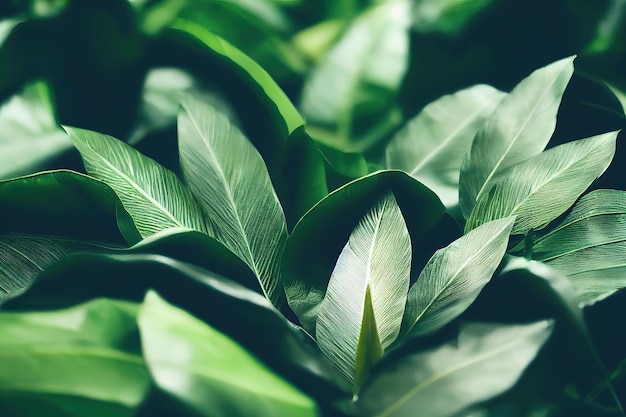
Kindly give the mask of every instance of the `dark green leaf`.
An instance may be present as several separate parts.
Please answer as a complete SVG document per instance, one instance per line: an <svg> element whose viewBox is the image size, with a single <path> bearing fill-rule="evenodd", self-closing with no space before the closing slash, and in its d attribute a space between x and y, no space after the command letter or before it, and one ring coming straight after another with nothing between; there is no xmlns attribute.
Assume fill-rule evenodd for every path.
<svg viewBox="0 0 626 417"><path fill-rule="evenodd" d="M422 33L441 33L451 37L455 37L462 33L465 28L479 15L487 9L495 0L426 0L415 3L412 13L413 21L412 26L415 31Z"/></svg>

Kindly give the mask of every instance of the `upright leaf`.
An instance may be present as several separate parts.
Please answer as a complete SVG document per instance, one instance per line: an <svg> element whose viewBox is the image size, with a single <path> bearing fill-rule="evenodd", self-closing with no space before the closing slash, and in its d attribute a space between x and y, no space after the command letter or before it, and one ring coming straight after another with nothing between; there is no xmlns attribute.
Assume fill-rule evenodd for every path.
<svg viewBox="0 0 626 417"><path fill-rule="evenodd" d="M514 223L514 217L488 222L453 242L445 248L438 250L429 261L408 294L405 316L403 322L403 332L412 335L420 335L434 332L464 312L474 301L482 289L491 279L506 251L509 235Z"/></svg>
<svg viewBox="0 0 626 417"><path fill-rule="evenodd" d="M87 170L90 175L106 183L114 190L133 219L141 235L145 237L167 228L184 227L212 235L211 225L205 220L201 208L189 190L178 178L175 174L121 141L106 135L77 128L65 127L72 141L80 152Z"/></svg>
<svg viewBox="0 0 626 417"><path fill-rule="evenodd" d="M280 415L317 416L317 408L312 400L267 368L251 354L227 336L182 310L169 304L152 291L147 294L138 318L144 355L151 373L157 385L197 411L203 416L276 416Z"/></svg>
<svg viewBox="0 0 626 417"><path fill-rule="evenodd" d="M201 204L204 211L215 226L215 237L249 265L259 279L268 298L277 303L284 294L279 275L279 261L287 236L285 217L262 157L241 131L231 124L229 120L209 105L196 100L189 99L184 102L179 117L179 145L182 170L192 192Z"/></svg>
<svg viewBox="0 0 626 417"><path fill-rule="evenodd" d="M459 195L462 212L467 219L477 201L489 192L496 178L503 170L543 151L554 132L557 114L563 93L573 73L573 57L569 57L537 70L518 84L502 101L477 134L461 168Z"/></svg>
<svg viewBox="0 0 626 417"><path fill-rule="evenodd" d="M392 139L386 149L386 168L403 170L433 190L447 207L458 204L458 188L460 171L463 158L477 132L505 95L498 90L487 85L476 85L453 94L444 96L428 105L400 131Z"/></svg>
<svg viewBox="0 0 626 417"><path fill-rule="evenodd" d="M512 387L536 355L551 333L551 327L546 321L523 325L510 325L471 323L463 326L457 339L434 349L405 356L382 368L360 395L356 407L361 416L392 417L413 416L418 409L421 415L432 417L449 417L500 394Z"/></svg>
<svg viewBox="0 0 626 417"><path fill-rule="evenodd" d="M326 295L320 306L316 329L318 346L349 381L355 383L355 393L359 390L371 368L382 356L385 349L398 337L410 278L411 247L410 238L401 212L392 194L387 194L361 221L352 233L338 260L329 282Z"/></svg>
<svg viewBox="0 0 626 417"><path fill-rule="evenodd" d="M516 220L512 233L523 234L532 229L541 229L568 209L576 200L608 167L615 153L617 131L567 143L548 150L524 161L512 167L497 178L494 185L487 195L478 200L466 224L466 230L470 230L488 221L509 216L516 216Z"/></svg>

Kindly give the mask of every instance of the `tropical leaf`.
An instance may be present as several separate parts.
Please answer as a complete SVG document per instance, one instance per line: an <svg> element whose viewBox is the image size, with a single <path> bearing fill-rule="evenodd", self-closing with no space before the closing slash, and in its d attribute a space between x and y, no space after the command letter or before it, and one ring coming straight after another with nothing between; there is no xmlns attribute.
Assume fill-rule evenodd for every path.
<svg viewBox="0 0 626 417"><path fill-rule="evenodd" d="M317 407L312 400L283 379L268 369L251 354L227 336L182 310L168 304L151 290L146 297L138 318L144 356L153 378L158 386L205 416L227 415L232 416L275 416L279 415L318 416ZM173 352L185 352L185 354L173 354Z"/></svg>
<svg viewBox="0 0 626 417"><path fill-rule="evenodd" d="M0 370L0 411L2 415L44 417L74 417L87 416L102 417L133 417L151 389L151 379L140 352L136 321L137 308L135 304L102 299L98 299L66 310L22 313L0 312L0 328L4 336L0 341L0 355L3 365Z"/></svg>
<svg viewBox="0 0 626 417"><path fill-rule="evenodd" d="M458 202L459 174L464 155L468 150L472 140L485 121L506 94L488 85L476 85L453 94L444 96L428 105L400 131L392 139L386 149L386 167L390 169L399 169L406 172L433 190L447 207L455 206Z"/></svg>
<svg viewBox="0 0 626 417"><path fill-rule="evenodd" d="M556 123L556 117L563 93L573 73L573 56L556 62L535 71L516 86L499 105L478 132L461 167L459 195L461 208L466 219L477 202L489 192L496 178L503 170L543 151L553 134Z"/></svg>
<svg viewBox="0 0 626 417"><path fill-rule="evenodd" d="M126 144L110 136L82 129L65 127L72 141L80 152L87 170L90 175L104 182L114 190L133 219L141 236L145 237L167 228L184 227L212 235L211 225L204 217L201 208L187 187L170 171Z"/></svg>
<svg viewBox="0 0 626 417"><path fill-rule="evenodd" d="M399 417L415 415L415 410L428 417L447 417L452 416L472 406L499 395L512 387L536 355L551 333L551 325L544 321L525 325L513 325L470 323L462 326L457 339L444 345L428 351L410 354L399 359L391 365L382 366L362 392L356 405L360 416Z"/></svg>
<svg viewBox="0 0 626 417"><path fill-rule="evenodd" d="M626 287L626 266L623 255L626 245L626 192L619 190L608 190L602 189L592 191L581 198L574 206L571 212L555 227L547 234L536 239L533 246L533 258L544 262L561 272L569 278L579 294L579 301L585 305L592 304L610 295L620 289Z"/></svg>
<svg viewBox="0 0 626 417"><path fill-rule="evenodd" d="M426 265L415 283L409 291L403 325L403 333L413 336L431 333L439 329L465 311L474 301L482 289L490 280L505 254L509 235L514 223L515 218L507 218L486 223L453 242L445 248L438 250Z"/></svg>
<svg viewBox="0 0 626 417"><path fill-rule="evenodd" d="M409 33L409 1L395 1L377 5L367 10L355 20L318 66L311 73L304 85L300 109L307 122L307 128L313 137L330 147L334 147L346 152L362 152L372 145L399 122L400 117L392 102L405 74L408 63Z"/></svg>
<svg viewBox="0 0 626 417"><path fill-rule="evenodd" d="M523 234L532 229L541 229L568 209L576 200L608 167L615 153L617 131L567 143L548 150L524 161L512 167L501 175L488 194L478 201L466 223L466 232L488 221L509 216L516 216L516 220L512 233Z"/></svg>
<svg viewBox="0 0 626 417"><path fill-rule="evenodd" d="M280 278L279 262L287 236L285 217L262 157L241 132L224 116L209 105L196 100L184 100L178 123L181 165L186 181L208 217L215 226L215 237L249 265L261 282L264 292L273 303L278 303L284 293Z"/></svg>
<svg viewBox="0 0 626 417"><path fill-rule="evenodd" d="M322 351L350 382L354 383L357 393L369 373L370 368L381 358L386 348L396 339L399 334L410 279L411 247L410 237L400 210L392 193L385 196L357 225L340 255L329 282L325 297L320 306L316 329L317 343Z"/></svg>

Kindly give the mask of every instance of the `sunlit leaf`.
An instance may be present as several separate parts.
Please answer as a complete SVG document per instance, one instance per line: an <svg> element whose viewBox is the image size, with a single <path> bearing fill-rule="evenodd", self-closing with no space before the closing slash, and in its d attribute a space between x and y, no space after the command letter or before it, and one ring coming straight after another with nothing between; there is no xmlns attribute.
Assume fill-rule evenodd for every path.
<svg viewBox="0 0 626 417"><path fill-rule="evenodd" d="M267 368L251 354L227 336L182 310L168 304L153 292L148 292L138 318L144 355L151 373L157 385L197 410L204 416L228 415L233 416L276 416L281 415L318 416L315 403L290 384Z"/></svg>
<svg viewBox="0 0 626 417"><path fill-rule="evenodd" d="M479 199L467 221L466 230L470 230L488 221L509 216L516 216L516 220L512 233L523 234L532 229L539 230L568 209L576 200L608 167L615 153L617 131L567 143L548 150L511 167L494 181L494 185L487 195Z"/></svg>
<svg viewBox="0 0 626 417"><path fill-rule="evenodd" d="M460 181L460 203L463 214L467 219L476 202L489 192L499 174L504 170L543 151L551 137L556 125L556 117L563 93L573 73L573 57L569 57L537 70L518 84L501 102L477 134L461 168Z"/></svg>
<svg viewBox="0 0 626 417"><path fill-rule="evenodd" d="M513 386L544 344L551 332L551 327L546 321L525 325L512 325L471 323L462 326L457 339L442 346L428 351L410 354L382 367L359 397L357 408L362 416L391 417L414 416L417 409L421 415L432 417L447 417L455 415L468 407L497 396Z"/></svg>
<svg viewBox="0 0 626 417"><path fill-rule="evenodd" d="M465 28L474 19L495 2L493 0L424 0L415 3L412 11L413 29L420 33L441 33L451 37L458 36Z"/></svg>
<svg viewBox="0 0 626 417"><path fill-rule="evenodd" d="M145 237L170 227L184 227L206 233L212 234L210 223L205 219L200 206L189 190L178 178L175 174L121 141L106 135L77 128L65 127L66 131L81 154L86 168L90 175L104 182L114 190L133 219L141 235Z"/></svg>
<svg viewBox="0 0 626 417"><path fill-rule="evenodd" d="M29 313L0 312L0 330L4 336L0 341L0 355L3 365L0 370L0 411L2 415L42 417L78 417L87 416L104 417L133 416L150 391L151 380L140 352L136 321L137 306L131 303L101 299L64 310Z"/></svg>
<svg viewBox="0 0 626 417"><path fill-rule="evenodd" d="M458 204L459 175L463 158L477 132L505 95L495 88L485 85L477 85L453 94L444 96L428 105L400 131L392 139L386 149L386 167L390 169L399 169L406 172L433 190L447 207Z"/></svg>
<svg viewBox="0 0 626 417"><path fill-rule="evenodd" d="M408 293L407 303L403 325L403 331L410 335L419 335L434 332L464 312L474 301L482 289L490 280L506 251L509 235L514 223L515 218L507 218L487 223L470 232L434 254Z"/></svg>
<svg viewBox="0 0 626 417"><path fill-rule="evenodd" d="M381 358L385 349L398 337L410 279L411 241L402 214L392 194L387 194L357 225L340 255L329 282L325 297L320 306L316 330L318 346L348 380L355 384L355 391L358 391L369 373L370 368Z"/></svg>
<svg viewBox="0 0 626 417"><path fill-rule="evenodd" d="M189 99L184 102L179 118L179 144L182 170L191 190L201 204L204 211L215 226L215 237L249 265L261 282L266 295L275 303L282 297L283 291L279 275L279 261L287 236L285 218L262 157L241 131L231 124L229 120L209 105L196 100Z"/></svg>

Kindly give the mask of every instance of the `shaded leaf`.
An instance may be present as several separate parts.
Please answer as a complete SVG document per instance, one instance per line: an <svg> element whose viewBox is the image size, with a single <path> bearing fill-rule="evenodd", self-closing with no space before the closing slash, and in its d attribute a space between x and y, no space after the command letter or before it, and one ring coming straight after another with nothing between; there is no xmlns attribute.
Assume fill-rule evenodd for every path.
<svg viewBox="0 0 626 417"><path fill-rule="evenodd" d="M523 234L532 229L541 229L568 209L576 200L608 167L615 152L617 131L567 143L548 150L511 167L498 178L490 192L478 201L467 221L466 230L470 230L487 221L516 215L516 220L512 233Z"/></svg>
<svg viewBox="0 0 626 417"><path fill-rule="evenodd" d="M155 161L143 155L128 145L110 136L77 128L65 127L71 139L81 154L87 170L90 175L104 182L114 190L131 216L140 234L145 237L165 229L175 227L184 227L211 234L211 225L204 217L201 208L189 190L174 173L164 168Z"/></svg>
<svg viewBox="0 0 626 417"><path fill-rule="evenodd" d="M485 85L477 85L452 94L444 96L428 105L400 131L392 139L386 147L386 168L403 170L433 190L448 208L458 203L459 176L463 158L477 132L505 95L495 88Z"/></svg>
<svg viewBox="0 0 626 417"><path fill-rule="evenodd" d="M360 396L356 406L362 416L415 416L415 410L430 417L444 417L451 416L471 406L499 395L512 387L536 355L551 333L551 327L546 321L525 325L513 325L470 323L462 326L457 339L444 345L431 350L407 355L390 364L383 365Z"/></svg>
<svg viewBox="0 0 626 417"><path fill-rule="evenodd" d="M283 379L272 372L247 351L227 336L182 310L168 304L151 290L146 297L138 318L144 355L151 373L157 385L197 410L204 416L226 415L233 416L268 416L285 415L318 416L315 403Z"/></svg>
<svg viewBox="0 0 626 417"><path fill-rule="evenodd" d="M453 242L445 248L438 250L426 265L415 283L408 292L407 304L403 324L403 332L411 336L432 333L451 321L465 311L474 301L482 289L491 279L506 251L509 235L514 223L515 218L506 218L486 223Z"/></svg>
<svg viewBox="0 0 626 417"><path fill-rule="evenodd" d="M340 255L329 282L324 299L320 305L316 328L317 342L322 351L350 382L354 383L356 393L367 377L370 369L382 356L386 348L396 339L399 334L410 279L411 241L401 212L392 193L387 195L363 217L352 233L349 240Z"/></svg>
<svg viewBox="0 0 626 417"><path fill-rule="evenodd" d="M284 214L261 155L240 131L224 116L209 105L196 100L185 100L178 121L181 165L187 183L215 228L214 236L249 265L261 282L265 295L278 305L283 292L280 278L279 261L287 236L287 231Z"/></svg>
<svg viewBox="0 0 626 417"><path fill-rule="evenodd" d="M414 4L412 12L412 28L419 33L440 33L451 37L455 37L462 33L465 28L479 15L491 6L495 2L491 0L425 0Z"/></svg>
<svg viewBox="0 0 626 417"><path fill-rule="evenodd" d="M139 341L135 319L137 310L135 304L100 299L65 310L31 313L0 312L0 328L4 336L0 342L0 355L3 365L0 370L0 410L3 415L21 415L49 417L90 416L100 417L111 416L133 416L150 390L151 380L139 350Z"/></svg>
<svg viewBox="0 0 626 417"><path fill-rule="evenodd" d="M516 86L502 101L478 132L466 157L461 168L459 195L463 215L467 218L477 201L489 192L499 174L508 168L543 151L554 131L556 123L556 117L563 93L573 73L573 56L556 62L535 71Z"/></svg>

